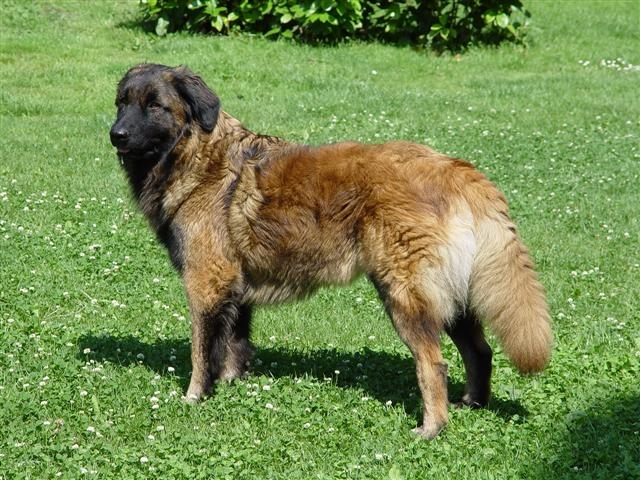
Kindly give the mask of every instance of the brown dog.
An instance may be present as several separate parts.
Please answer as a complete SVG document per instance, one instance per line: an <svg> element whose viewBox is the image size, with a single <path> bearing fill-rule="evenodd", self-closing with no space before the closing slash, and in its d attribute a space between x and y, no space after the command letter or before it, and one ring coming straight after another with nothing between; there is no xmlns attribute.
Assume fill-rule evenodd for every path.
<svg viewBox="0 0 640 480"><path fill-rule="evenodd" d="M236 378L246 372L253 350L249 341L251 310L255 304L280 302L308 295L323 284L346 284L363 272L373 282L398 333L415 357L418 381L424 405L423 424L415 432L432 439L447 424L447 370L441 354L438 335L445 329L461 352L468 380L462 403L473 406L486 406L490 396L491 350L485 340L480 319L492 328L510 359L523 372L540 371L549 361L552 338L546 301L529 256L510 220L504 196L480 173L468 163L439 154L425 146L403 142L372 145L345 143L316 147L293 144L278 138L253 134L221 109L219 99L199 78L186 69L147 64L131 68L119 83L116 102L119 114L109 134L131 183L133 194L183 278L192 317L192 375L186 398L195 401L210 393L215 380Z"/></svg>

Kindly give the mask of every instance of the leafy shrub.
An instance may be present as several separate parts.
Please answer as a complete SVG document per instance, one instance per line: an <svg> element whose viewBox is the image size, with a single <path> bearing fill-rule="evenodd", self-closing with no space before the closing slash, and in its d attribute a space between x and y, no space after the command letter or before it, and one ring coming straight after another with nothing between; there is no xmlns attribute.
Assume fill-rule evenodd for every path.
<svg viewBox="0 0 640 480"><path fill-rule="evenodd" d="M308 42L335 42L351 38L417 45L456 50L473 43L496 44L504 40L522 41L524 28L529 17L520 0L339 0L268 0L256 2L245 0L140 0L144 23L159 35L181 30L224 33L242 31L263 34L269 37L295 38Z"/></svg>

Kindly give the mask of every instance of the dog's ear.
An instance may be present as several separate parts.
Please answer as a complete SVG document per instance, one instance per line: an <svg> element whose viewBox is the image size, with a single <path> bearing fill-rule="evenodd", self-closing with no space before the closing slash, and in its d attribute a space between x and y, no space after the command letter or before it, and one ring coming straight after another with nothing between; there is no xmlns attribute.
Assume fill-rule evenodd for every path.
<svg viewBox="0 0 640 480"><path fill-rule="evenodd" d="M173 82L174 86L180 95L185 101L189 107L191 116L201 127L205 132L211 132L215 127L218 118L220 107L220 99L207 86L201 78L184 67L179 67L174 70L174 77Z"/></svg>

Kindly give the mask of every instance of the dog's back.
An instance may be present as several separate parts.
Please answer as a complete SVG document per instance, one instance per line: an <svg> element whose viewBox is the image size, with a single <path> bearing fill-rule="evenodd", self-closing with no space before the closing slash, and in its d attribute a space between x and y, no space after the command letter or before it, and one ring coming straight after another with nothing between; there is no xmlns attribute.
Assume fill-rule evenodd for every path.
<svg viewBox="0 0 640 480"><path fill-rule="evenodd" d="M269 273L269 278L252 277L269 285L269 295L258 295L259 284L253 292L260 301L280 300L306 293L324 283L347 283L362 271L380 284L392 285L430 305L439 328L452 323L462 310L470 309L492 327L512 361L523 371L538 371L547 364L550 353L551 335L545 297L532 266L532 262L509 217L506 199L487 178L469 163L442 155L424 146L406 142L392 142L381 145L367 145L350 142L317 147L288 147L279 155L271 153L269 161L246 167L244 182L253 195L236 202L233 208L238 244L251 239L241 252L249 269Z"/></svg>

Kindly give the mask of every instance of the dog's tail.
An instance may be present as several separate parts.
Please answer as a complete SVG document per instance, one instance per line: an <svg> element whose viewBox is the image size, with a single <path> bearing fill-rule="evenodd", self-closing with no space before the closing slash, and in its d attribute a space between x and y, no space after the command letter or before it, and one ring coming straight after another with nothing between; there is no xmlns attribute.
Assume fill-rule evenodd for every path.
<svg viewBox="0 0 640 480"><path fill-rule="evenodd" d="M519 370L524 373L541 371L548 363L551 355L552 337L549 314L544 292L533 268L533 263L525 247L517 235L515 227L505 211L495 212L476 223L476 234L477 250L473 264L469 288L469 306L476 315L488 324L500 342L506 354Z"/></svg>

